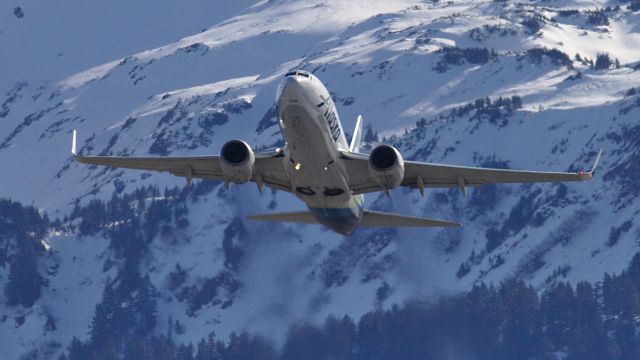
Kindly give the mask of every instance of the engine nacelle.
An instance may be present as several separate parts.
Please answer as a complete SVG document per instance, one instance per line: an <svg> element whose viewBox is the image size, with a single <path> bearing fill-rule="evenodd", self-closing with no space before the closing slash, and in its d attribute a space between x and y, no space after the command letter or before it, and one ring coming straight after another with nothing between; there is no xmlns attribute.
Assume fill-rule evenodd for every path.
<svg viewBox="0 0 640 360"><path fill-rule="evenodd" d="M398 150L391 146L387 145L379 145L373 149L369 157L369 170L373 178L386 190L392 189L400 185L404 178L404 173L405 169L404 165L404 161Z"/></svg>
<svg viewBox="0 0 640 360"><path fill-rule="evenodd" d="M254 170L255 158L254 152L248 144L240 140L232 140L225 143L222 148L220 154L220 162L225 182L232 182L238 184L246 183L252 178Z"/></svg>

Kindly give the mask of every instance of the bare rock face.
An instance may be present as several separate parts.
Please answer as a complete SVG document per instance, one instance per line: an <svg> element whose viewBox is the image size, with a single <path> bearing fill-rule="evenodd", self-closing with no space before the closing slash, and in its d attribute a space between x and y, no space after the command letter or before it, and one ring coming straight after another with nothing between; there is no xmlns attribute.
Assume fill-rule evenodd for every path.
<svg viewBox="0 0 640 360"><path fill-rule="evenodd" d="M19 19L23 18L25 15L24 11L23 10L20 6L18 6L14 8L13 11L14 16Z"/></svg>

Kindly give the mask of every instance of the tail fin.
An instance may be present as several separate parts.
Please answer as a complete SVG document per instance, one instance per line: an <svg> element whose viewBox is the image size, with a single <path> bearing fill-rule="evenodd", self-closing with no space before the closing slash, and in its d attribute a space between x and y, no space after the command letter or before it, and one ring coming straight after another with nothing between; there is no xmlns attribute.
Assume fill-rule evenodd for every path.
<svg viewBox="0 0 640 360"><path fill-rule="evenodd" d="M362 135L363 124L363 120L362 115L359 115L358 117L352 137L349 149L350 152L357 152L359 151L359 147Z"/></svg>
<svg viewBox="0 0 640 360"><path fill-rule="evenodd" d="M318 223L310 212L306 211L301 212L279 213L269 214L255 215L247 216L247 219L257 221L269 221L286 222L290 222L308 224L318 224Z"/></svg>
<svg viewBox="0 0 640 360"><path fill-rule="evenodd" d="M366 227L462 227L460 223L448 221L422 218L397 214L374 211L370 211L366 210L360 225Z"/></svg>

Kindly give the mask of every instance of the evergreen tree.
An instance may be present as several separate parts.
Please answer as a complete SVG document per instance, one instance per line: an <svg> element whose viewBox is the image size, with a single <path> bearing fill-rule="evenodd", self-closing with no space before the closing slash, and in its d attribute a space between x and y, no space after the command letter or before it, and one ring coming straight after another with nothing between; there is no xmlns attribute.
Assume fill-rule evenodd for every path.
<svg viewBox="0 0 640 360"><path fill-rule="evenodd" d="M146 236L146 241L151 241L158 233L161 224L168 223L171 219L171 212L166 200L154 200L149 206L146 213L144 226L144 232Z"/></svg>
<svg viewBox="0 0 640 360"><path fill-rule="evenodd" d="M126 344L124 350L124 360L143 360L151 358L149 352L148 344L140 337L132 337Z"/></svg>
<svg viewBox="0 0 640 360"><path fill-rule="evenodd" d="M636 329L634 325L634 318L628 314L624 314L616 321L615 338L619 352L616 357L620 359L640 359L640 354L638 341L638 337L636 334Z"/></svg>
<svg viewBox="0 0 640 360"><path fill-rule="evenodd" d="M194 360L193 354L194 352L193 345L191 344L187 345L181 344L183 345L179 345L176 351L175 360Z"/></svg>
<svg viewBox="0 0 640 360"><path fill-rule="evenodd" d="M91 235L96 233L104 226L106 222L107 214L104 203L101 200L95 199L90 201L90 203L80 211L81 221L79 226L79 230L81 235Z"/></svg>
<svg viewBox="0 0 640 360"><path fill-rule="evenodd" d="M522 100L520 96L516 95L513 95L511 99L513 109L517 110L518 109L522 108Z"/></svg>
<svg viewBox="0 0 640 360"><path fill-rule="evenodd" d="M47 233L49 226L49 221L46 215L42 217L34 207L24 207L19 203L4 199L0 199L0 266L4 266L5 259L10 259L10 267L7 282L3 285L8 305L12 306L19 305L30 307L40 298L42 286L46 285L46 281L38 271L38 259L43 250L40 241ZM6 249L10 248L9 243L15 241L16 252L10 257Z"/></svg>
<svg viewBox="0 0 640 360"><path fill-rule="evenodd" d="M606 359L610 359L609 346L604 330L601 313L595 295L594 290L591 284L585 282L577 283L576 292L576 297L575 312L572 321L573 334L568 353L568 359L595 360Z"/></svg>
<svg viewBox="0 0 640 360"><path fill-rule="evenodd" d="M150 356L149 359L152 360L172 360L176 359L176 347L172 340L166 337L162 336L148 338L148 351Z"/></svg>
<svg viewBox="0 0 640 360"><path fill-rule="evenodd" d="M379 133L375 132L370 124L366 124L368 125L365 125L365 131L364 135L362 139L367 143L371 143L379 141L378 134Z"/></svg>
<svg viewBox="0 0 640 360"><path fill-rule="evenodd" d="M597 56L595 64L595 69L598 70L605 70L610 68L613 62L612 61L608 53L598 53Z"/></svg>
<svg viewBox="0 0 640 360"><path fill-rule="evenodd" d="M69 352L68 360L83 360L92 358L91 352L88 346L83 344L74 336L68 348Z"/></svg>
<svg viewBox="0 0 640 360"><path fill-rule="evenodd" d="M90 329L91 342L92 346L100 347L104 344L109 344L111 343L120 344L130 328L133 320L126 306L121 306L123 305L116 293L112 285L108 283L104 289L102 301L96 305L96 309L92 321Z"/></svg>
<svg viewBox="0 0 640 360"><path fill-rule="evenodd" d="M618 313L620 307L619 302L619 298L616 293L616 288L613 280L611 276L607 273L605 273L601 287L602 291L602 303L603 313L607 315L612 315Z"/></svg>
<svg viewBox="0 0 640 360"><path fill-rule="evenodd" d="M469 337L469 342L470 346L481 360L498 358L500 346L499 341L501 337L502 312L496 289L493 286L489 287L484 284L474 286L469 294L465 296L465 300L462 306L462 315L468 318L468 324L470 332Z"/></svg>
<svg viewBox="0 0 640 360"><path fill-rule="evenodd" d="M574 305L576 301L572 287L568 284L560 282L554 285L542 295L542 305L547 334L555 349L565 349L569 344L571 340L571 321L574 316Z"/></svg>
<svg viewBox="0 0 640 360"><path fill-rule="evenodd" d="M330 316L325 322L323 332L328 344L331 344L328 348L328 358L336 360L348 360L354 358L353 350L355 346L356 332L356 326L349 316L345 316L340 320L332 316Z"/></svg>
<svg viewBox="0 0 640 360"><path fill-rule="evenodd" d="M148 249L141 231L140 224L138 218L134 217L128 221L115 226L109 231L110 247L115 250L117 256L121 258L126 258L134 262L132 263L137 266L138 261L141 259Z"/></svg>
<svg viewBox="0 0 640 360"><path fill-rule="evenodd" d="M639 252L634 255L628 268L627 272L629 276L635 285L636 289L640 289L640 252Z"/></svg>
<svg viewBox="0 0 640 360"><path fill-rule="evenodd" d="M388 359L395 358L390 350L390 345L388 341L388 323L385 314L380 309L366 314L359 320L356 339L356 358L364 360L369 359Z"/></svg>
<svg viewBox="0 0 640 360"><path fill-rule="evenodd" d="M457 305L450 306L456 301L452 301L444 306L431 309L427 309L423 304L417 303L408 304L403 308L394 307L385 314L387 327L385 332L387 345L384 349L387 355L393 358L412 359L419 359L432 356L437 358L443 354L433 353L430 342L431 335L440 333L445 336L450 329L447 329L443 326L432 330L431 325L435 323L446 325L451 320L451 316L455 316L455 313L450 310ZM449 319L443 322L444 318ZM458 323L455 320L451 323Z"/></svg>
<svg viewBox="0 0 640 360"><path fill-rule="evenodd" d="M151 333L157 324L157 314L156 291L147 274L142 280L138 289L137 294L133 302L133 311L136 317L137 331L139 335L147 335Z"/></svg>
<svg viewBox="0 0 640 360"><path fill-rule="evenodd" d="M277 355L274 349L263 339L259 337L251 336L248 333L244 332L239 335L233 334L231 335L229 344L224 351L222 359L225 360L251 360L256 359L269 360L273 360L277 359ZM307 359L313 358L305 355L304 358Z"/></svg>
<svg viewBox="0 0 640 360"><path fill-rule="evenodd" d="M551 358L550 348L547 347L547 339L544 334L542 328L542 323L539 308L538 297L534 289L528 286L523 282L519 280L508 280L500 287L500 297L504 305L505 319L503 334L504 359L526 359L530 358L541 359Z"/></svg>
<svg viewBox="0 0 640 360"><path fill-rule="evenodd" d="M37 269L38 265L36 251L31 244L23 242L19 244L17 252L11 264L7 282L5 286L5 292L8 305L14 306L19 304L26 307L31 307L41 295L41 287L46 284L45 280L39 273Z"/></svg>
<svg viewBox="0 0 640 360"><path fill-rule="evenodd" d="M222 360L222 353L223 352L219 351L224 349L224 345L220 348L218 344L215 340L213 333L209 335L208 340L202 339L198 344L197 349L197 353L194 360Z"/></svg>
<svg viewBox="0 0 640 360"><path fill-rule="evenodd" d="M330 345L321 330L314 326L305 324L295 326L291 329L283 349L282 359L285 360L305 359L312 360L318 360L325 359L328 355L328 348Z"/></svg>
<svg viewBox="0 0 640 360"><path fill-rule="evenodd" d="M620 313L630 318L633 318L640 314L640 295L637 288L628 272L624 271L616 280L618 284L617 286L620 290L616 292L620 294Z"/></svg>

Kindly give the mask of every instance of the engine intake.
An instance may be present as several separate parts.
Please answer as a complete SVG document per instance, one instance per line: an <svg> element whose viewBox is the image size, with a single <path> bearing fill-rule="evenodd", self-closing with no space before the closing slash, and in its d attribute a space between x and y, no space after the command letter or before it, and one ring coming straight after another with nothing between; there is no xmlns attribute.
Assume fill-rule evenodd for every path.
<svg viewBox="0 0 640 360"><path fill-rule="evenodd" d="M246 183L252 178L254 170L255 158L254 152L248 144L240 140L231 140L224 144L221 150L220 162L224 178L226 182L232 182L238 184Z"/></svg>
<svg viewBox="0 0 640 360"><path fill-rule="evenodd" d="M377 182L386 190L392 189L400 185L404 177L404 161L398 150L391 146L387 145L379 145L372 150L369 159L369 170L373 179Z"/></svg>

